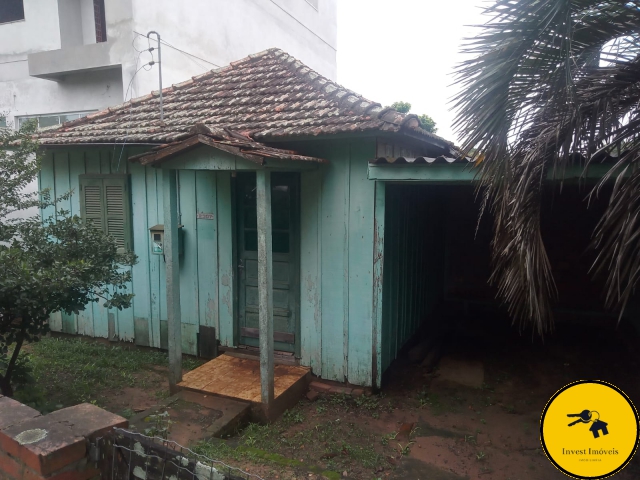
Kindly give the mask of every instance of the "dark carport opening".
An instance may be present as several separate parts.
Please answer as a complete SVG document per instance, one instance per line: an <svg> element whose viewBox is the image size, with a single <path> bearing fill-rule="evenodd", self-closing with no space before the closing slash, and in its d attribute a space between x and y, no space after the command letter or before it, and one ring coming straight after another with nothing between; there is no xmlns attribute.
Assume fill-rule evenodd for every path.
<svg viewBox="0 0 640 480"><path fill-rule="evenodd" d="M554 306L554 330L541 339L530 327L520 328L512 323L506 308L497 298L497 288L489 284L493 219L489 213L478 223L481 198L474 185L388 184L385 188L385 229L381 358L384 387L388 382L394 359L433 368L442 356L455 352L485 357L490 353L500 362L507 362L518 349L531 349L543 354L557 348L566 352L568 346L578 346L578 356L605 349L616 351L628 350L631 344L637 345L639 301L632 302L619 324L618 314L605 308L605 278L593 276L590 270L597 252L589 248L594 230L607 204L608 192L603 190L597 199L586 200L591 186L550 184L546 187L541 214L542 231L558 293ZM584 375L592 374L585 362ZM505 348L514 350L506 354Z"/></svg>

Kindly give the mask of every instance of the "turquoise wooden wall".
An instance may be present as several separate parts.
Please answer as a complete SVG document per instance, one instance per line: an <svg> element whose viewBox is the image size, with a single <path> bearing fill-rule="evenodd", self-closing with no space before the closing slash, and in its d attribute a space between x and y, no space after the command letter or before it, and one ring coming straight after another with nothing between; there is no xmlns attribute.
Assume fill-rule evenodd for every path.
<svg viewBox="0 0 640 480"><path fill-rule="evenodd" d="M162 256L150 254L148 227L163 223L162 171L126 161L127 151L120 157L120 150L77 149L69 151L54 150L47 153L40 176L40 188L50 188L52 194L59 195L70 190L77 192L59 206L79 216L78 176L85 173L129 173L132 195L133 243L138 262L132 269L132 282L129 287L135 295L132 308L121 311L104 309L98 302L90 305L78 315L54 315L51 320L51 330L133 342L139 345L166 348L166 298L164 261ZM197 351L197 336L199 325L216 327L222 345L233 345L232 270L230 250L232 242L231 199L231 176L230 172L183 171L179 173L181 222L184 226L184 254L180 259L183 335L183 352L196 355ZM213 213L214 219L198 218L197 212ZM53 209L42 212L44 216L55 215Z"/></svg>
<svg viewBox="0 0 640 480"><path fill-rule="evenodd" d="M323 378L368 386L372 384L372 358L374 346L372 311L373 295L373 258L375 183L367 179L367 163L375 154L375 141L345 141L308 145L297 144L294 148L330 160L330 164L322 166L319 171L303 172L301 176L301 348L301 361Z"/></svg>
<svg viewBox="0 0 640 480"><path fill-rule="evenodd" d="M376 348L372 316L375 183L367 180L367 163L375 154L375 140L319 142L305 144L304 151L329 159L331 163L301 174L301 256L300 273L301 363L323 378L365 385L372 385L373 354ZM41 188L49 188L58 195L72 189L78 192L78 175L85 173L129 173L131 183L134 250L140 261L132 269L133 282L130 287L135 295L132 308L118 312L93 304L78 315L52 317L52 330L134 342L139 345L166 348L166 300L164 263L162 256L150 254L148 228L163 221L162 170L128 162L126 150L120 159L120 149L77 148L69 151L49 150L46 156L40 178ZM183 226L184 252L180 259L180 279L183 352L197 354L198 325L215 327L221 344L234 347L234 300L232 177L231 171L179 170L180 221ZM212 158L211 148L188 153L190 165L205 165L220 161ZM72 214L79 214L79 198L76 193L67 204ZM197 212L213 214L213 220L198 217Z"/></svg>

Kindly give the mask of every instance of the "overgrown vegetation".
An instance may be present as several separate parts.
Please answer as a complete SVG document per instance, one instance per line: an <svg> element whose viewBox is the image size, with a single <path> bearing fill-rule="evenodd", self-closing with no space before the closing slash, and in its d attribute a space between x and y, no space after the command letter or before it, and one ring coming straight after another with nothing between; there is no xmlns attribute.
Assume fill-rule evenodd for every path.
<svg viewBox="0 0 640 480"><path fill-rule="evenodd" d="M121 309L129 307L133 295L126 289L131 280L130 267L137 260L132 252L120 252L114 239L104 234L101 230L84 224L79 217L57 207L58 200L70 198L71 192L63 192L59 198L53 198L47 190L38 195L26 191L40 170L39 144L32 138L36 128L28 123L19 133L9 129L0 129L0 266L0 362L6 366L0 374L0 389L3 395L13 396L13 375L20 370L20 351L24 343L37 342L48 330L48 321L51 314L57 312L75 314L93 302L103 302L104 307ZM41 220L38 215L28 216L26 212L36 208L49 213Z"/></svg>
<svg viewBox="0 0 640 480"><path fill-rule="evenodd" d="M399 448L397 442L382 441L379 433L363 429L358 423L349 420L356 416L374 419L391 408L389 402L379 396L363 396L354 398L339 394L319 398L314 404L315 409L304 409L303 403L288 411L277 421L268 425L251 424L235 437L227 441L213 440L202 442L195 447L197 452L215 458L223 458L235 461L246 460L309 470L317 472L336 471L340 472L356 468L374 471L389 465L385 457L408 454L408 441Z"/></svg>
<svg viewBox="0 0 640 480"><path fill-rule="evenodd" d="M101 393L110 390L136 386L144 388L150 386L144 372L155 366L168 366L168 360L165 352L154 350L109 345L77 338L71 339L44 337L39 342L28 345L20 356L27 367L24 373L34 379L17 385L15 395L17 399L42 411L49 411L83 402L101 403ZM199 365L200 361L184 357L183 362L184 369L192 369Z"/></svg>
<svg viewBox="0 0 640 480"><path fill-rule="evenodd" d="M421 128L431 133L436 133L437 131L436 122L429 116L425 114L420 114L422 115L417 115ZM395 101L390 107L401 113L409 113L412 107L411 103L402 101Z"/></svg>

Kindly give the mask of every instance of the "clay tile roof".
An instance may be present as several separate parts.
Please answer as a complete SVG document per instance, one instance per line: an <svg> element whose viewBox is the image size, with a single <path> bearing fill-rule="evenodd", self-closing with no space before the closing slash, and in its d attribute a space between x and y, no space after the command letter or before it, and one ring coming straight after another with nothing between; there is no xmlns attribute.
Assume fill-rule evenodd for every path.
<svg viewBox="0 0 640 480"><path fill-rule="evenodd" d="M321 76L280 49L270 49L237 61L228 66L210 71L163 90L164 122L159 120L159 96L157 91L147 95L39 133L38 138L43 145L117 143L167 145L193 138L195 125L205 125L210 132L240 132L254 151L264 142L281 140L285 137L304 136L364 131L381 131L390 132L409 131L413 136L445 148L453 144L414 125L411 115L407 116L381 106ZM227 141L230 137L226 136L215 141Z"/></svg>

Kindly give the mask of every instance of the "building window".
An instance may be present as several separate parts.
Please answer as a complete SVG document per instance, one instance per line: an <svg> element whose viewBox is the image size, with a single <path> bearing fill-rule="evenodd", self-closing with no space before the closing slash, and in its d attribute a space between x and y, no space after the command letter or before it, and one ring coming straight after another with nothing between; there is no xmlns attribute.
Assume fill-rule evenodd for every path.
<svg viewBox="0 0 640 480"><path fill-rule="evenodd" d="M107 41L106 24L105 9L105 5L104 0L93 0L94 10L94 15L96 38L96 42L98 43Z"/></svg>
<svg viewBox="0 0 640 480"><path fill-rule="evenodd" d="M130 204L130 193L127 175L110 175L88 174L79 176L81 216L86 225L101 230L116 241L119 251L130 251L132 247L131 239L132 235Z"/></svg>
<svg viewBox="0 0 640 480"><path fill-rule="evenodd" d="M7 121L6 116L2 115L0 115L0 128L7 128Z"/></svg>
<svg viewBox="0 0 640 480"><path fill-rule="evenodd" d="M23 0L0 0L0 23L6 23L24 20L24 11Z"/></svg>
<svg viewBox="0 0 640 480"><path fill-rule="evenodd" d="M19 130L27 122L36 122L37 128L44 128L62 124L62 123L84 117L94 112L92 111L85 112L82 112L59 114L37 115L33 116L23 116L17 117L17 126Z"/></svg>

